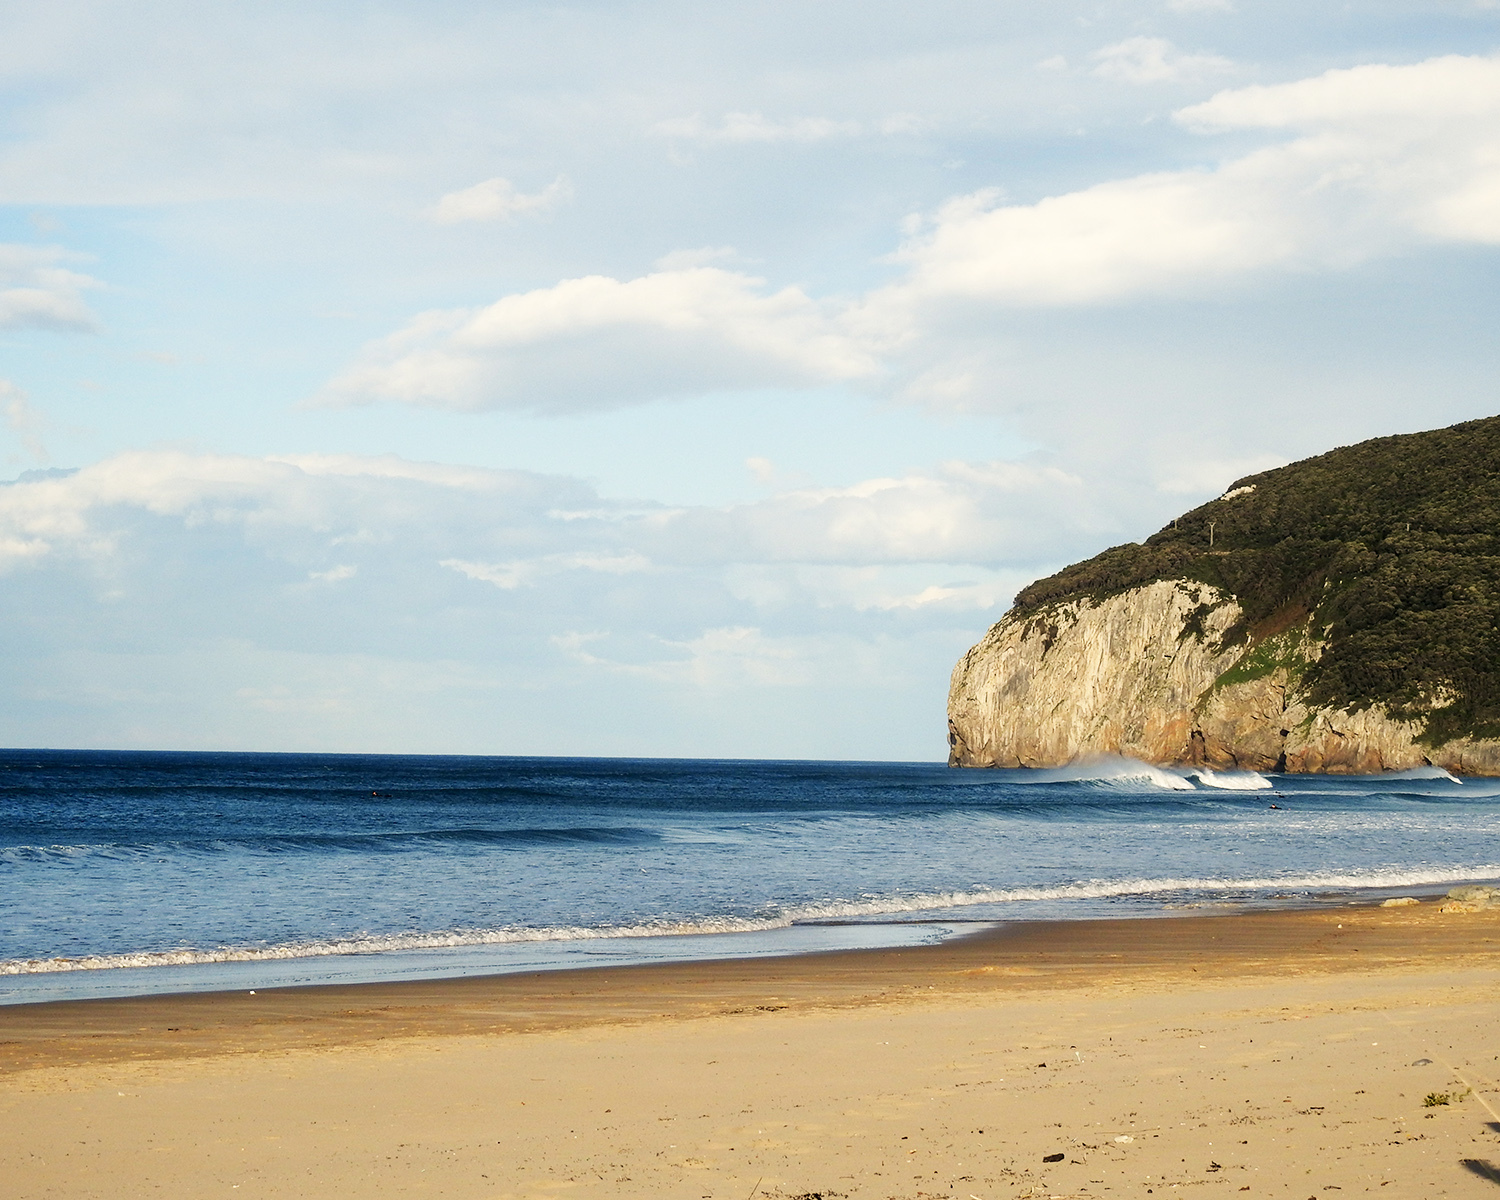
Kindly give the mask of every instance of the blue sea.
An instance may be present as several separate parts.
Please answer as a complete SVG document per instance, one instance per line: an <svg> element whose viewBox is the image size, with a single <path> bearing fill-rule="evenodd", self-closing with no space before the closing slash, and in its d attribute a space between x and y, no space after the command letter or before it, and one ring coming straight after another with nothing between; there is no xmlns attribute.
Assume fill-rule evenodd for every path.
<svg viewBox="0 0 1500 1200"><path fill-rule="evenodd" d="M941 764L48 751L0 751L0 1004L83 997L434 977L926 943L1001 922L1321 905L1445 891L1458 882L1500 879L1500 781L1456 779L1437 769L1362 779L1166 770L1117 759L1057 771L953 770Z"/></svg>

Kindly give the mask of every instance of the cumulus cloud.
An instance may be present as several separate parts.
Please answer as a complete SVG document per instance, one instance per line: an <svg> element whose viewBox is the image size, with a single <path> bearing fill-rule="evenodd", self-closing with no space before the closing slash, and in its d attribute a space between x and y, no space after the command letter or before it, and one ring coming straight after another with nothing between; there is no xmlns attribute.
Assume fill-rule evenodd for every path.
<svg viewBox="0 0 1500 1200"><path fill-rule="evenodd" d="M1333 272L1433 243L1500 244L1500 58L1448 56L1406 66L1366 65L1291 83L1231 89L1176 113L1178 126L1199 136L1260 134L1270 143L1212 165L1115 179L1029 203L1011 203L995 188L957 196L926 217L913 217L889 262L904 270L895 281L862 297L820 297L720 265L722 248L664 260L661 270L633 279L590 276L504 297L483 308L431 310L373 345L325 390L324 403L390 401L463 410L584 411L710 391L847 382L942 403L968 403L976 391L978 351L946 336L955 305L1021 309L1119 304L1139 297L1202 295L1273 274ZM1153 79L1213 65L1205 56L1180 56L1164 42L1133 38L1109 49L1099 67Z"/></svg>
<svg viewBox="0 0 1500 1200"><path fill-rule="evenodd" d="M666 270L624 281L600 275L564 281L554 287L508 296L484 308L433 311L420 315L403 330L367 348L362 360L331 384L325 399L347 402L385 400L456 409L514 408L541 411L572 411L610 407L625 401L720 389L812 384L872 377L881 369L871 347L839 324L840 306L817 302L796 286L770 291L762 279L717 267Z"/></svg>
<svg viewBox="0 0 1500 1200"><path fill-rule="evenodd" d="M59 265L77 257L58 247L41 247L18 244L0 244L0 328L37 328L64 331L93 331L96 327L95 319L82 298L86 290L100 286L97 280Z"/></svg>
<svg viewBox="0 0 1500 1200"><path fill-rule="evenodd" d="M704 143L772 143L783 142L808 143L874 134L885 136L917 133L926 128L926 123L914 114L898 113L870 122L813 117L796 117L780 120L768 118L758 112L730 112L715 123L706 121L699 115L671 119L657 123L651 132L674 139Z"/></svg>
<svg viewBox="0 0 1500 1200"><path fill-rule="evenodd" d="M1136 36L1097 50L1091 57L1096 64L1093 73L1102 78L1134 84L1175 83L1195 80L1233 70L1233 63L1218 55L1182 53L1167 39L1142 36Z"/></svg>
<svg viewBox="0 0 1500 1200"><path fill-rule="evenodd" d="M543 213L572 199L573 189L569 179L560 176L545 188L535 193L522 193L507 179L498 177L481 182L468 188L445 194L426 215L439 224L504 221L516 216Z"/></svg>
<svg viewBox="0 0 1500 1200"><path fill-rule="evenodd" d="M1021 205L1004 204L997 192L983 191L948 202L897 254L909 268L909 278L876 297L871 312L925 299L965 298L1017 306L1091 305L1146 294L1179 293L1258 272L1337 270L1426 242L1500 243L1500 58L1449 56L1409 66L1369 66L1334 71L1300 82L1230 90L1176 114L1183 127L1203 133L1262 130L1288 132L1291 138L1209 168L1140 175Z"/></svg>

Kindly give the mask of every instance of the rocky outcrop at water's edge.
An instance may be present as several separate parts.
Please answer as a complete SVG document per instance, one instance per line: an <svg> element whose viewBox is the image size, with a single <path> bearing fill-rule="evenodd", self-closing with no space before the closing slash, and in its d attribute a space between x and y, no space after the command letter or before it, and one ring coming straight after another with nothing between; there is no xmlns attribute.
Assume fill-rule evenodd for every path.
<svg viewBox="0 0 1500 1200"><path fill-rule="evenodd" d="M1345 709L1311 704L1299 684L1306 668L1324 653L1304 610L1277 627L1262 625L1256 637L1232 637L1244 615L1237 600L1209 584L1186 580L1159 580L1103 598L1081 596L1007 614L953 669L949 697L949 761L954 766L1053 767L1096 755L1118 754L1157 764L1233 769L1363 774L1433 765L1461 774L1500 775L1500 740L1460 737L1432 745L1422 722L1394 719L1378 702Z"/></svg>

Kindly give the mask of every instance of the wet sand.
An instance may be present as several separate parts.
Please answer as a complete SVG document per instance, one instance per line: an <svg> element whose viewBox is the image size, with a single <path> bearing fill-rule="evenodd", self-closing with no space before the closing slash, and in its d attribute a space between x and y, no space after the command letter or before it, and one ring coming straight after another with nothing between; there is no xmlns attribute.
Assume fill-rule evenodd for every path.
<svg viewBox="0 0 1500 1200"><path fill-rule="evenodd" d="M31 1005L0 1009L0 1176L5 1196L682 1196L1020 1197L1172 1194L1500 1196L1500 911L1442 915L1431 905L1015 926L935 947L456 980Z"/></svg>

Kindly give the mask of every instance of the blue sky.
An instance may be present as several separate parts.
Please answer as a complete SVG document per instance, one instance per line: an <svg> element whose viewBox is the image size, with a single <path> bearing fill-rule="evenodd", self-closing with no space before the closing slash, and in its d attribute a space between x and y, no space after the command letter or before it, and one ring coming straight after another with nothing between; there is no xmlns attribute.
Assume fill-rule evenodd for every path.
<svg viewBox="0 0 1500 1200"><path fill-rule="evenodd" d="M6 664L0 707L10 745L940 759L948 669L1033 577L1155 528L1247 473L1369 437L1494 413L1500 220L1500 7L1493 3L765 3L87 4L0 5L0 477L0 600Z"/></svg>

